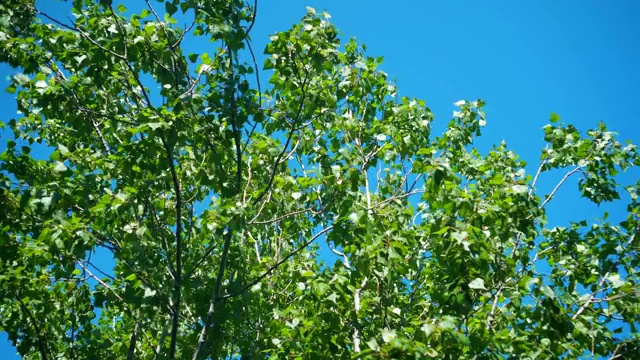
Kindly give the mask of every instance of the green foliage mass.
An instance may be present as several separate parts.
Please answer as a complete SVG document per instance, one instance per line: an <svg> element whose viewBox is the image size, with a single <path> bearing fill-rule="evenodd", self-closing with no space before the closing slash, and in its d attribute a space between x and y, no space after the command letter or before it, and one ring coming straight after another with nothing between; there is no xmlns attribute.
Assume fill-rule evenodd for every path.
<svg viewBox="0 0 640 360"><path fill-rule="evenodd" d="M366 56L364 46L352 40L342 43L327 14L309 8L300 22L271 36L261 69L256 63L250 35L258 4L232 0L138 2L146 8L137 14L109 1L73 0L74 19L56 19L36 9L33 0L10 0L0 3L0 60L16 69L7 91L14 94L21 116L1 123L11 135L0 158L0 326L23 356L30 359L308 359L353 358L543 359L580 357L640 358L637 330L640 318L638 236L640 203L638 184L618 184L619 172L640 163L634 144L622 145L604 124L582 133L553 115L545 129L539 169L533 176L525 174L525 163L503 143L482 154L473 144L486 123L482 101L460 101L444 134L431 134L433 115L422 100L399 97L387 74L377 69L383 59ZM626 201L627 218L620 223L580 221L563 227L547 227L546 207L569 177L578 178L581 195L594 203ZM552 170L566 174L549 195L536 192L539 180ZM91 256L98 248L113 255L114 269L100 269ZM186 54L181 45L185 38L201 40L203 52ZM31 156L38 143L53 149L46 160ZM182 28L174 17L180 11L195 19ZM336 254L319 256L320 243ZM260 86L260 76L270 79Z"/></svg>

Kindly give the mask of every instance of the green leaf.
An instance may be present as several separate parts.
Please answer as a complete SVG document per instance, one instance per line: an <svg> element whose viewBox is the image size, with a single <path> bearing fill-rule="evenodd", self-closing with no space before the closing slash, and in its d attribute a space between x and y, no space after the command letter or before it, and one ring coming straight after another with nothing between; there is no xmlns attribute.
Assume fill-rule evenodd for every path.
<svg viewBox="0 0 640 360"><path fill-rule="evenodd" d="M379 347L378 343L375 338L370 338L366 343L369 348L373 351L379 351L380 349L380 345Z"/></svg>
<svg viewBox="0 0 640 360"><path fill-rule="evenodd" d="M58 144L58 150L60 151L61 155L65 156L69 154L69 149L65 146L61 144Z"/></svg>
<svg viewBox="0 0 640 360"><path fill-rule="evenodd" d="M385 343L389 343L390 342L397 337L396 331L394 330L386 329L386 328L382 330L382 339Z"/></svg>
<svg viewBox="0 0 640 360"><path fill-rule="evenodd" d="M17 74L13 76L13 78L16 82L17 84L22 86L28 83L30 80L28 76L24 74L20 73Z"/></svg>
<svg viewBox="0 0 640 360"><path fill-rule="evenodd" d="M147 125L153 130L157 130L159 128L164 128L167 126L164 124L159 122L156 122L152 123L148 123Z"/></svg>
<svg viewBox="0 0 640 360"><path fill-rule="evenodd" d="M171 2L170 1L166 1L165 4L165 8L168 15L171 16L178 11L178 7Z"/></svg>
<svg viewBox="0 0 640 360"><path fill-rule="evenodd" d="M67 167L62 162L58 161L56 161L54 165L54 171L59 172L63 172L67 171Z"/></svg>
<svg viewBox="0 0 640 360"><path fill-rule="evenodd" d="M542 285L541 288L542 292L548 297L552 299L555 299L556 296L555 293L552 288L546 285Z"/></svg>
<svg viewBox="0 0 640 360"><path fill-rule="evenodd" d="M144 289L144 293L143 297L146 298L155 296L157 292L154 290L145 287Z"/></svg>
<svg viewBox="0 0 640 360"><path fill-rule="evenodd" d="M487 290L485 287L484 280L480 278L475 278L475 279L468 284L468 285L470 289L479 290Z"/></svg>

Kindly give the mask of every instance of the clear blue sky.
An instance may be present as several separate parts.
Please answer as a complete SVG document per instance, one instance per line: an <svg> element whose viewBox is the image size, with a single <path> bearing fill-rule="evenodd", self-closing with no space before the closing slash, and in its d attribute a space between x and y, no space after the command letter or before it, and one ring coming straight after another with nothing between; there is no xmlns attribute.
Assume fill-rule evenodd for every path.
<svg viewBox="0 0 640 360"><path fill-rule="evenodd" d="M401 94L424 99L436 115L437 129L448 122L456 100L483 98L487 103L487 124L480 144L485 148L504 139L514 151L529 163L528 172L534 172L543 146L541 127L546 124L551 112L559 114L563 121L572 123L582 130L594 127L602 120L623 139L629 139L640 145L640 107L633 106L640 100L640 12L640 1L630 0L605 1L569 0L503 1L480 0L470 1L401 1L363 0L333 1L261 0L259 4L258 18L252 34L256 51L263 49L270 33L287 28L304 15L306 5L328 11L345 39L354 36L367 45L369 56L384 56L385 61L381 68L395 80ZM578 194L574 191L559 196L549 209L552 224L566 224L568 220L591 219L600 216L602 211L593 206L577 206ZM38 0L37 4L51 15L65 20L69 4L47 0ZM0 120L6 121L15 116L15 104L11 94L3 93L0 97ZM14 352L2 335L0 339L0 359L10 359ZM543 190L553 188L558 177L541 178ZM616 207L606 206L614 218L622 217L624 208L621 204ZM3 79L16 71L0 65L2 88L8 83ZM636 181L640 172L634 171L622 177L627 182ZM144 4L141 0L129 0L127 6L136 8ZM0 151L5 150L5 132L0 139ZM574 187L577 180L567 184Z"/></svg>

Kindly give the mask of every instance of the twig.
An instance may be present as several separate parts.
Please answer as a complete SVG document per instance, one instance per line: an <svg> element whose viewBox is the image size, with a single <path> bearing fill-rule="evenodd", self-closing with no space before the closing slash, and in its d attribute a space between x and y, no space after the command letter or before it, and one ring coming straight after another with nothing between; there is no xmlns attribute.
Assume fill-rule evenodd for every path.
<svg viewBox="0 0 640 360"><path fill-rule="evenodd" d="M498 300L504 289L509 282L516 278L517 275L526 270L526 268L538 261L539 256L555 248L555 246L552 246L540 251L535 254L534 259L527 263L512 276L506 279L499 287L494 296L494 300L488 317L487 318L487 329L491 331L495 317L495 312L497 308Z"/></svg>
<svg viewBox="0 0 640 360"><path fill-rule="evenodd" d="M245 38L248 37L249 34L254 26L256 20L258 5L258 0L254 0L254 9L252 19L250 24L245 32Z"/></svg>
<svg viewBox="0 0 640 360"><path fill-rule="evenodd" d="M395 196L390 197L377 203L372 205L368 210L372 210L394 200L400 199L411 196L412 195L420 193L424 193L426 191L423 189L415 189L417 190L410 191L410 192Z"/></svg>

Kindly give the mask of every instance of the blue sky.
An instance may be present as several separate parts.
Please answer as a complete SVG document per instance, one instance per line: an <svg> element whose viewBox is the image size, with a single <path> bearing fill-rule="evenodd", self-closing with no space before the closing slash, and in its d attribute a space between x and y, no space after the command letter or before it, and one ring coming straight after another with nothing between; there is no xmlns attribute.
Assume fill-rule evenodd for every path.
<svg viewBox="0 0 640 360"><path fill-rule="evenodd" d="M640 145L640 108L634 106L640 98L640 27L636 20L640 14L640 2L632 0L610 2L593 0L481 1L388 1L374 0L324 1L259 1L258 19L252 34L255 50L261 53L270 33L286 29L304 15L306 5L328 11L345 39L354 36L366 45L370 56L384 56L385 60L381 67L397 84L401 95L424 99L436 116L436 129L441 129L448 122L456 100L483 98L487 103L487 123L479 145L484 149L503 140L528 163L528 173L535 172L543 142L541 128L547 123L551 112L559 114L563 121L572 123L583 131L594 127L602 120L624 140L628 139ZM591 219L601 216L603 210L579 201L576 190L560 194L547 211L553 224L567 224L568 220ZM39 7L57 18L66 19L68 4L47 0L38 0ZM6 121L15 116L15 106L12 94L2 93L0 97L0 120ZM542 190L550 191L561 175L552 174L539 180ZM0 358L9 360L15 351L7 344L4 336L0 336ZM616 220L623 216L624 205L604 206ZM0 64L2 89L8 84L4 77L17 72ZM640 177L636 169L621 178L629 184ZM143 0L130 0L126 6L141 7ZM1 133L0 152L5 149L6 133ZM574 188L578 178L566 185ZM193 42L185 45L197 47Z"/></svg>

